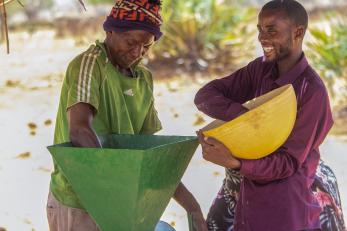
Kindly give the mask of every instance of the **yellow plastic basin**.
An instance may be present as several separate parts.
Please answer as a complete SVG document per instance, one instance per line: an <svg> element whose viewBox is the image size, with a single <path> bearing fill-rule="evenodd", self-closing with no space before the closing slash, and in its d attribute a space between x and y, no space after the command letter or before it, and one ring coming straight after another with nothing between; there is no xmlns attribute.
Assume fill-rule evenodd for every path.
<svg viewBox="0 0 347 231"><path fill-rule="evenodd" d="M242 105L250 110L249 111L228 122L217 120L214 121L202 129L205 136L209 137L213 137L223 143L231 152L235 157L246 159L258 159L266 156L270 154L280 147L286 140L292 131L296 117L297 107L296 96L292 85L288 84L249 101Z"/></svg>

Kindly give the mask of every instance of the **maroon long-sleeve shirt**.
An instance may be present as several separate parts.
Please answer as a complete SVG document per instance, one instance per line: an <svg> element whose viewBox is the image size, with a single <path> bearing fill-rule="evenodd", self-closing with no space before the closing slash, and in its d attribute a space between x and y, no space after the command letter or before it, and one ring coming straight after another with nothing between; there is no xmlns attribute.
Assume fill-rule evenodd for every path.
<svg viewBox="0 0 347 231"><path fill-rule="evenodd" d="M256 59L244 67L225 78L213 80L198 91L195 98L196 107L206 114L214 118L226 121L233 119L247 110L240 104L289 83L293 85L297 99L297 115L294 127L287 141L277 150L268 156L257 160L241 160L241 166L240 173L245 177L241 183L240 196L236 210L235 231L247 230L258 231L289 231L320 228L319 220L320 208L310 189L320 157L319 146L323 141L333 124L332 116L326 88L318 75L311 67L303 55L297 64L284 75L278 76L276 64L262 61L262 57Z"/></svg>

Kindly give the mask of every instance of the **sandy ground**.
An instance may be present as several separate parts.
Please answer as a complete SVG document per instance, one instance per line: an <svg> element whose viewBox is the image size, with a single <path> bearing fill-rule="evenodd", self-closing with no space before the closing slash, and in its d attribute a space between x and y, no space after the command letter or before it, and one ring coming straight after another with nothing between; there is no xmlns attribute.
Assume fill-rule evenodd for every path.
<svg viewBox="0 0 347 231"><path fill-rule="evenodd" d="M0 46L0 129L1 133L0 158L0 227L4 227L9 231L44 231L48 230L45 212L45 206L52 163L51 158L45 147L52 144L54 123L62 77L68 61L85 48L83 47L75 47L73 40L55 40L53 32L40 32L30 35L25 33L12 35L12 50L10 55L6 55L4 45ZM159 134L176 135L194 135L196 130L211 120L198 113L192 101L196 91L207 80L195 81L187 78L155 83L155 92L157 108L164 128ZM203 160L198 148L182 180L197 198L206 215L210 205L223 180L224 170ZM322 157L333 169L338 179L344 211L347 212L347 182L345 166L347 165L347 144L340 138L329 136L321 147ZM170 223L179 231L187 230L186 212L172 200L161 218Z"/></svg>

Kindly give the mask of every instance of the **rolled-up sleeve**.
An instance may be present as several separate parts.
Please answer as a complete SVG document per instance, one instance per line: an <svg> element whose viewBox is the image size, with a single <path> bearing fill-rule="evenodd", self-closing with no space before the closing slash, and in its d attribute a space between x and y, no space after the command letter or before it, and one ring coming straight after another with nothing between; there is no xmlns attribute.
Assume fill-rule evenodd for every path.
<svg viewBox="0 0 347 231"><path fill-rule="evenodd" d="M256 160L241 160L241 167L240 171L242 175L251 180L263 183L280 179L286 178L294 174L296 171L305 161L310 152L318 147L323 141L333 124L333 121L328 96L324 87L320 87L307 92L303 101L298 110L296 121L290 136L285 143L276 151L267 157Z"/></svg>
<svg viewBox="0 0 347 231"><path fill-rule="evenodd" d="M251 95L252 91L252 84L251 78L256 76L254 75L255 70L254 65L255 65L255 61L242 68L227 77L219 79L214 80L209 83L200 89L197 93L195 97L194 102L198 109L209 116L213 118L225 121L228 121L247 111L247 109L241 104L255 97Z"/></svg>

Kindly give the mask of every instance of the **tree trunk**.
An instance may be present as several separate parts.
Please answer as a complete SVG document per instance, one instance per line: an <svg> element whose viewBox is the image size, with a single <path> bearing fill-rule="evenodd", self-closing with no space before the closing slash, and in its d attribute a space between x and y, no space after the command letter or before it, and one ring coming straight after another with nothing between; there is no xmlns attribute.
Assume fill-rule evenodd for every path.
<svg viewBox="0 0 347 231"><path fill-rule="evenodd" d="M1 24L3 24L1 20L0 22L0 26L1 30L0 31L0 44L2 44L4 42L5 38L5 37L2 27L3 29L3 25Z"/></svg>
<svg viewBox="0 0 347 231"><path fill-rule="evenodd" d="M5 44L6 50L8 54L9 52L9 43L8 39L7 34L6 16L6 12L5 5L2 5L0 8L0 13L1 17L0 24L1 31L0 38L0 44L3 43Z"/></svg>
<svg viewBox="0 0 347 231"><path fill-rule="evenodd" d="M5 35L4 26L3 13L3 9L1 5L0 10L0 44L2 44L5 40Z"/></svg>

